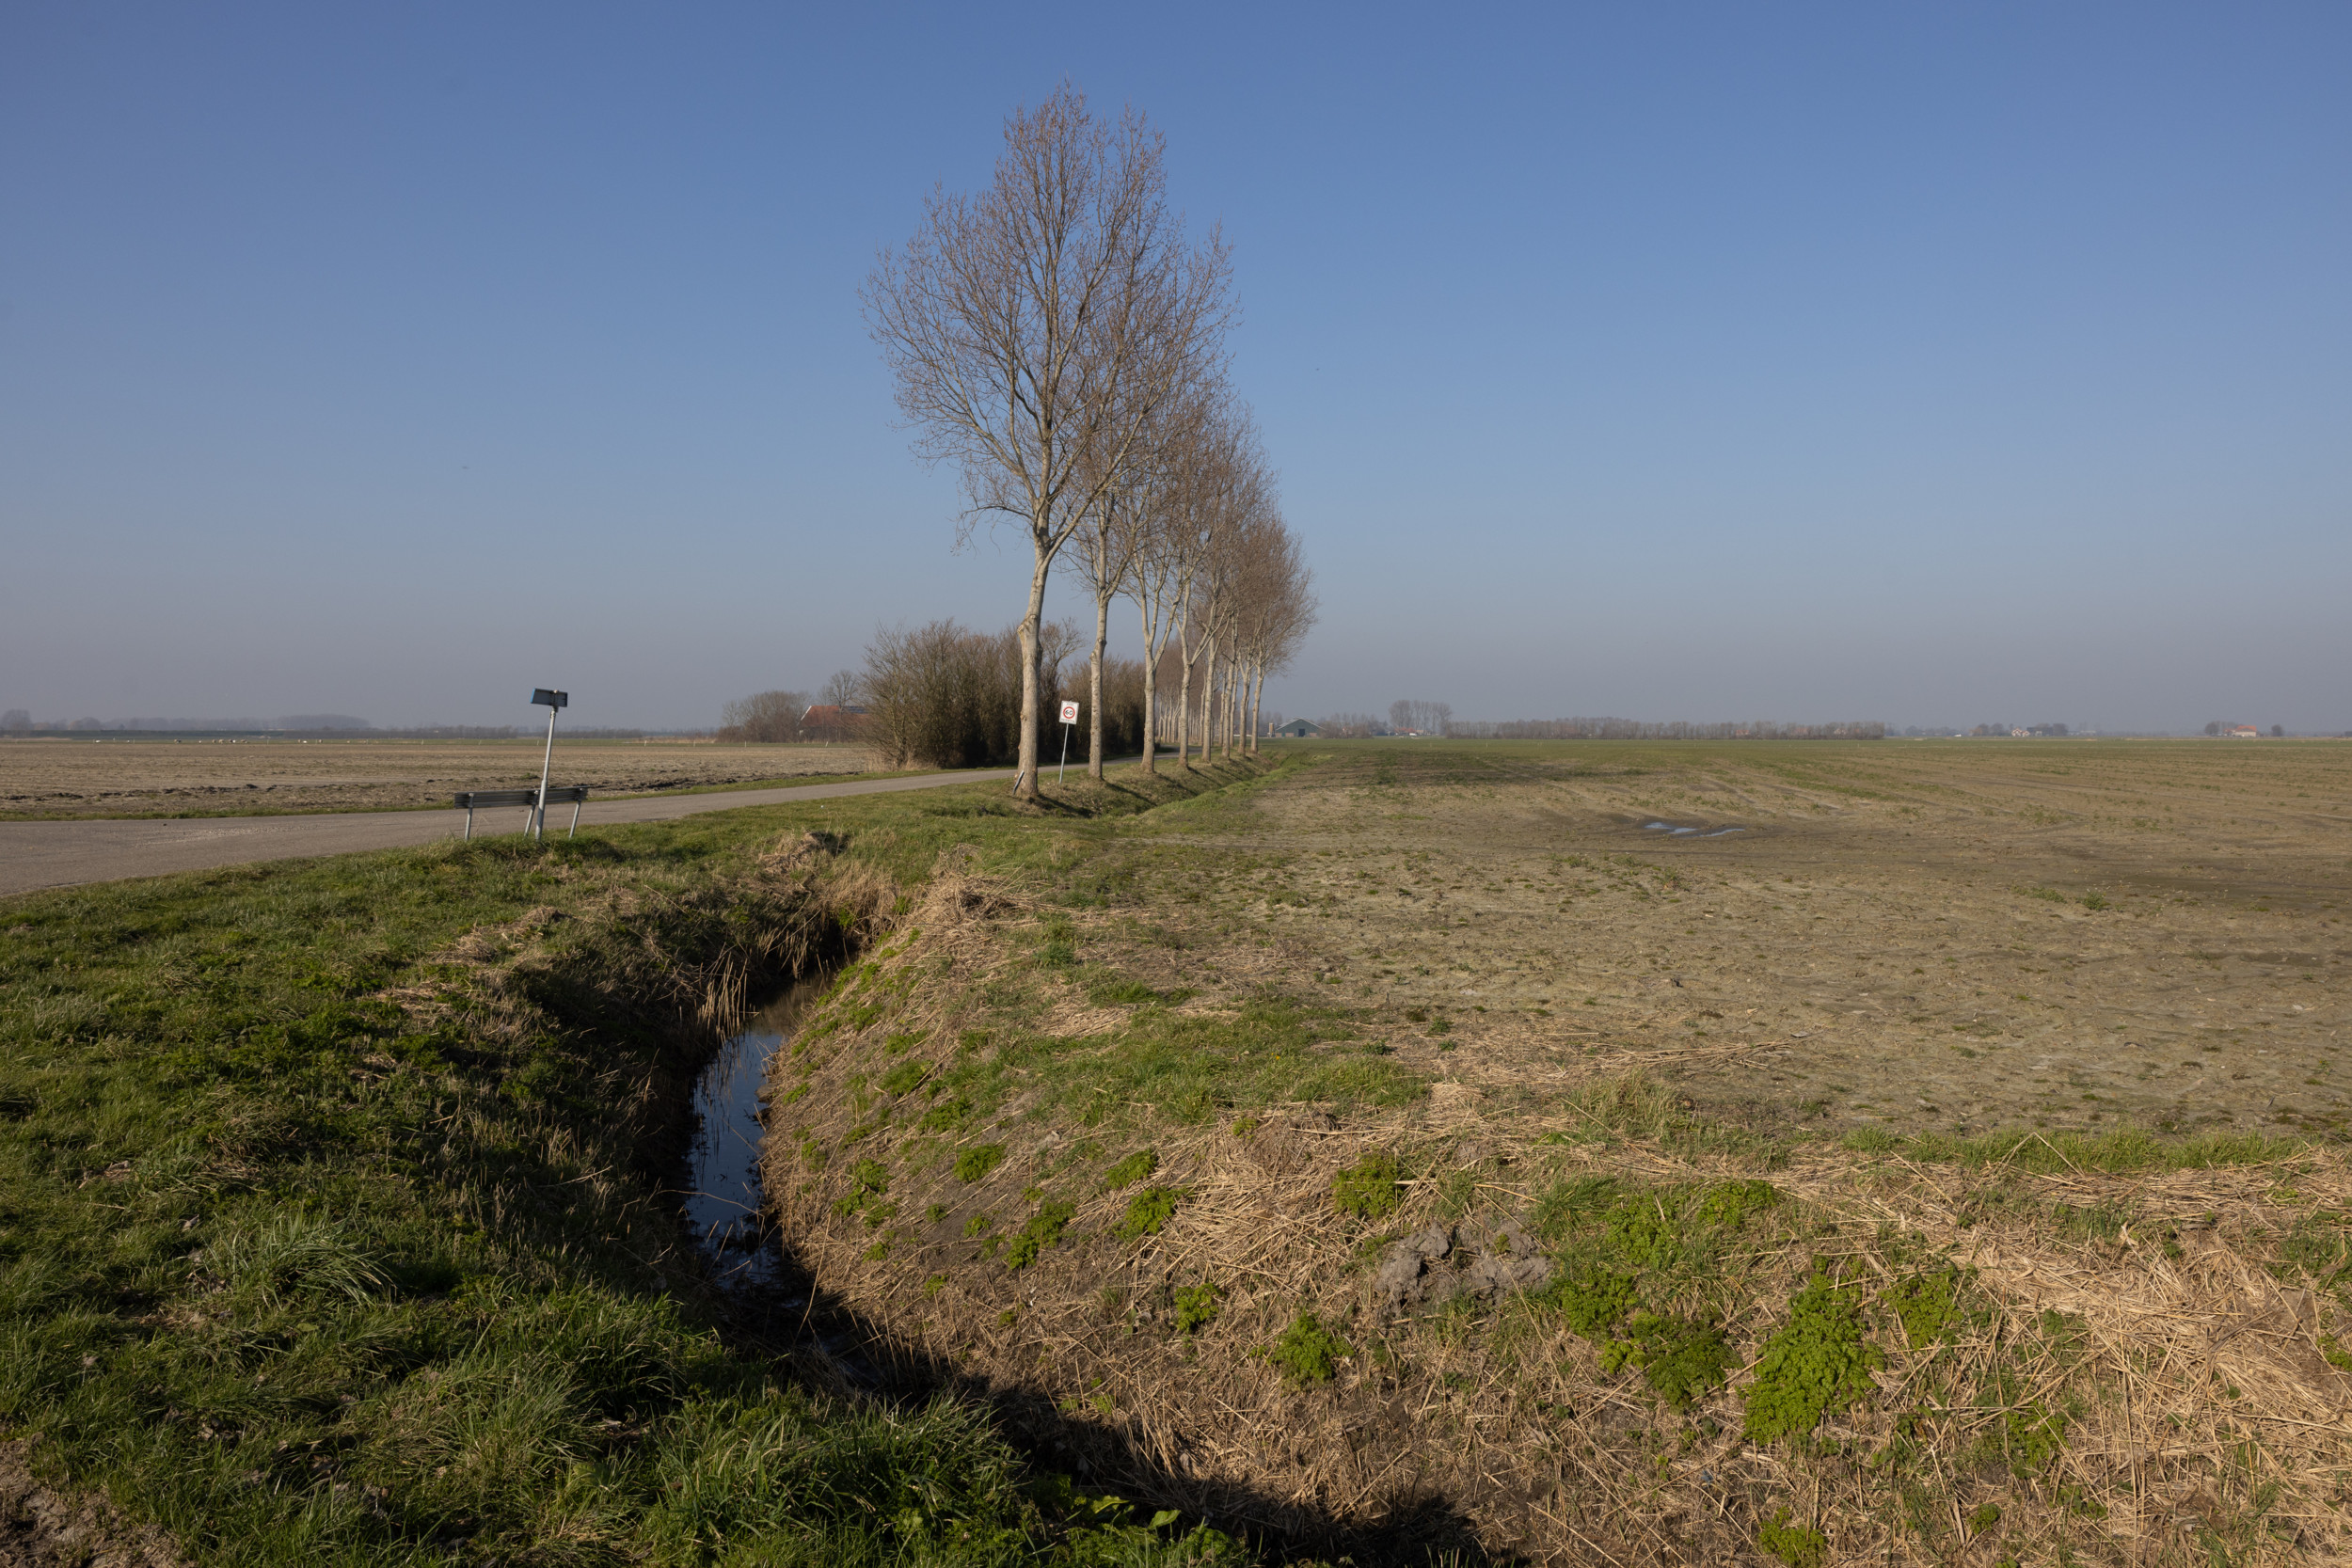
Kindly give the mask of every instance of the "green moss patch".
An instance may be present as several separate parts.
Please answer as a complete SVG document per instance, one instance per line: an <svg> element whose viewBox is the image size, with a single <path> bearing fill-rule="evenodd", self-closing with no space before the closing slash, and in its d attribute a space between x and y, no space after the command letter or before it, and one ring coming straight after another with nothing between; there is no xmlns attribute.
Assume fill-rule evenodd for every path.
<svg viewBox="0 0 2352 1568"><path fill-rule="evenodd" d="M1104 1173L1103 1187L1104 1192L1117 1192L1152 1175L1158 1169L1159 1160L1156 1150L1145 1149L1131 1154L1113 1164Z"/></svg>
<svg viewBox="0 0 2352 1568"><path fill-rule="evenodd" d="M1074 1204L1054 1200L1043 1205L1007 1243L1004 1255L1008 1270L1016 1271L1033 1263L1046 1249L1057 1244L1075 1211Z"/></svg>
<svg viewBox="0 0 2352 1568"><path fill-rule="evenodd" d="M1821 1531L1794 1523L1789 1508L1782 1507L1770 1518L1760 1523L1757 1531L1757 1543L1760 1548L1790 1568L1821 1568L1827 1549L1826 1537Z"/></svg>
<svg viewBox="0 0 2352 1568"><path fill-rule="evenodd" d="M1340 1172L1334 1179L1332 1189L1335 1204L1342 1212L1365 1221L1383 1219L1396 1211L1401 1200L1400 1165L1394 1155L1383 1149L1368 1153Z"/></svg>
<svg viewBox="0 0 2352 1568"><path fill-rule="evenodd" d="M1268 1361L1290 1382L1300 1388L1328 1383L1336 1377L1339 1360L1354 1354L1352 1345L1324 1326L1314 1314L1301 1312L1266 1354Z"/></svg>
<svg viewBox="0 0 2352 1568"><path fill-rule="evenodd" d="M1130 1201L1122 1217L1115 1227L1115 1234L1125 1240L1138 1240L1145 1236L1158 1233L1189 1193L1184 1189L1153 1186L1136 1195Z"/></svg>
<svg viewBox="0 0 2352 1568"><path fill-rule="evenodd" d="M1007 1152L1004 1144L989 1144L966 1149L958 1156L953 1168L956 1179L967 1184L980 1181L1001 1164Z"/></svg>
<svg viewBox="0 0 2352 1568"><path fill-rule="evenodd" d="M1790 1320L1768 1339L1757 1364L1756 1378L1744 1393L1744 1432L1751 1441L1766 1442L1810 1433L1830 1412L1847 1409L1874 1391L1869 1371L1883 1362L1883 1354L1866 1337L1858 1287L1841 1285L1818 1272L1791 1301Z"/></svg>
<svg viewBox="0 0 2352 1568"><path fill-rule="evenodd" d="M1214 1322L1221 1311L1220 1293L1213 1282L1204 1281L1194 1285L1175 1288L1172 1294L1175 1331L1181 1335L1190 1334Z"/></svg>
<svg viewBox="0 0 2352 1568"><path fill-rule="evenodd" d="M1947 1269L1936 1273L1905 1276L1885 1291L1882 1300L1896 1312L1909 1347L1917 1351L1947 1338L1964 1325L1965 1319L1957 1300L1961 1280L1957 1270Z"/></svg>
<svg viewBox="0 0 2352 1568"><path fill-rule="evenodd" d="M1615 1371L1629 1366L1642 1370L1653 1390L1677 1409L1687 1409L1701 1397L1721 1386L1735 1358L1721 1327L1709 1323L1638 1311L1627 1326L1627 1337L1610 1341L1600 1354L1603 1371Z"/></svg>

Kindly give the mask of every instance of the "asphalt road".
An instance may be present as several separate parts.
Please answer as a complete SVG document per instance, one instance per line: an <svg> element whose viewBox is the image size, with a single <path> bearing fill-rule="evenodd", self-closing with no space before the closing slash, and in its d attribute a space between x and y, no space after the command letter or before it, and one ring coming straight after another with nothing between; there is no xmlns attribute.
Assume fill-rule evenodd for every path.
<svg viewBox="0 0 2352 1568"><path fill-rule="evenodd" d="M212 818L0 822L0 896L56 887L264 861L414 846L461 834L467 814L453 810ZM900 792L1012 778L1011 769L964 771L859 782L587 802L581 809L580 827L662 820L746 807L876 793ZM475 833L517 832L525 814L520 807L476 812ZM570 825L569 807L549 807L550 833L561 834Z"/></svg>

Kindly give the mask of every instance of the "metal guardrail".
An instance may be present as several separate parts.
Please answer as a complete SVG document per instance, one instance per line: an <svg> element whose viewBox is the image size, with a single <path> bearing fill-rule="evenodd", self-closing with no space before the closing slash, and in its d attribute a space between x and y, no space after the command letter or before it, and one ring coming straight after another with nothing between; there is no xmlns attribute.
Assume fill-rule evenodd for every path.
<svg viewBox="0 0 2352 1568"><path fill-rule="evenodd" d="M454 797L454 804L468 813L464 838L469 842L473 824L473 813L478 808L518 806L529 808L535 815L541 804L541 791L535 788L459 792ZM589 786L580 785L548 789L545 796L547 803L561 803L568 800L576 806L567 837L575 836L581 805L589 796ZM529 831L532 818L527 816L525 831Z"/></svg>

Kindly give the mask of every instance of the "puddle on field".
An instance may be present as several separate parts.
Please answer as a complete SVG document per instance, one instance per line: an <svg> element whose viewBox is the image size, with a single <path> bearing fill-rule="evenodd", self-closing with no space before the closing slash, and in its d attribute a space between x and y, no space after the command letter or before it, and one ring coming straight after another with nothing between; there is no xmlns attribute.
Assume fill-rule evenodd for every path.
<svg viewBox="0 0 2352 1568"><path fill-rule="evenodd" d="M723 1042L697 1081L692 1101L698 1125L688 1155L689 1183L682 1205L690 1227L729 1288L773 1288L794 1283L761 1212L760 1153L764 1135L759 1093L771 1056L792 1033L803 1011L820 996L831 976L820 974L800 982L753 1016L740 1031Z"/></svg>
<svg viewBox="0 0 2352 1568"><path fill-rule="evenodd" d="M1676 825L1661 821L1652 821L1645 824L1645 831L1664 831L1675 836L1691 835L1708 838L1725 836L1745 832L1741 827L1727 827L1710 831L1686 825Z"/></svg>

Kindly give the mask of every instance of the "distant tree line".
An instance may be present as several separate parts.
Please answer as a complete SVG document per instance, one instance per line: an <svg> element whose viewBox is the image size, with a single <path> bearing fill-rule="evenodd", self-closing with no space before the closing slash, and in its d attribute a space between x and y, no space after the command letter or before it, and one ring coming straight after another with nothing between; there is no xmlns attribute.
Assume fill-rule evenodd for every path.
<svg viewBox="0 0 2352 1568"><path fill-rule="evenodd" d="M1761 721L1710 723L1642 721L1613 718L1569 718L1543 721L1454 721L1444 705L1393 705L1390 721L1386 723L1365 713L1338 713L1319 722L1324 736L1343 737L1389 735L1408 728L1465 739L1879 739L1886 735L1886 724L1878 721L1816 724L1798 724ZM1399 709L1409 709L1413 718L1426 718L1432 709L1445 710L1439 724L1432 730L1420 723L1396 724Z"/></svg>
<svg viewBox="0 0 2352 1568"><path fill-rule="evenodd" d="M455 739L506 739L521 734L515 725L433 725L378 728L360 719L337 715L294 715L267 722L254 718L209 719L136 718L113 721L87 718L65 722L33 721L26 710L19 708L0 713L0 734L24 735L57 732L179 735L198 734L274 736L288 738ZM578 739L640 738L645 732L638 728L576 727L562 731L566 737Z"/></svg>

